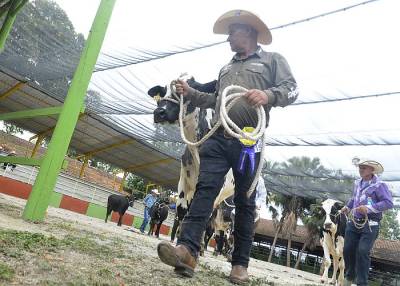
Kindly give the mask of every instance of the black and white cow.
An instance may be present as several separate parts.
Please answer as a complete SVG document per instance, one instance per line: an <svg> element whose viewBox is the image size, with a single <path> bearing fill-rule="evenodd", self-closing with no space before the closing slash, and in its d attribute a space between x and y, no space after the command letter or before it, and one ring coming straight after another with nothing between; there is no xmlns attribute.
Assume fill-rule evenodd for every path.
<svg viewBox="0 0 400 286"><path fill-rule="evenodd" d="M151 208L149 213L151 218L150 223L150 228L148 234L149 235L153 235L155 225L156 226L157 226L155 233L155 237L159 238L159 234L162 223L167 219L168 215L169 208L168 203L162 200L157 200Z"/></svg>
<svg viewBox="0 0 400 286"><path fill-rule="evenodd" d="M129 206L133 207L134 201L135 199L134 195L126 196L114 194L113 194L108 197L107 206L107 211L105 219L106 224L107 220L112 211L120 213L119 214L118 226L121 226L122 222L122 218Z"/></svg>
<svg viewBox="0 0 400 286"><path fill-rule="evenodd" d="M200 158L199 157L199 147L187 145L181 159L180 179L178 185L178 197L176 205L176 218L171 236L175 238L175 231L177 230L187 211L193 198L196 187L199 171ZM183 127L185 135L189 141L197 141L203 137L206 132L210 129L210 110L201 109L194 106L189 102L183 121ZM153 111L155 123L168 123L173 124L178 121L179 113L179 104L168 100L159 100L157 108ZM215 91L216 81L203 84L197 82L191 77L185 79L190 86L200 91L211 93ZM170 86L158 86L149 89L148 94L152 97L171 98ZM226 176L229 182L233 181L233 175L231 171ZM233 194L233 188L231 188L226 197L228 197Z"/></svg>
<svg viewBox="0 0 400 286"><path fill-rule="evenodd" d="M324 283L328 282L328 272L331 265L331 255L333 259L333 274L329 284L336 284L340 286L343 286L344 280L344 271L345 267L343 253L345 231L347 220L346 216L339 211L344 205L340 202L332 199L328 199L323 201L318 215L323 217L323 222L321 229L320 242L323 248L324 254L324 270L321 278L321 282ZM336 277L338 268L340 269L339 278Z"/></svg>
<svg viewBox="0 0 400 286"><path fill-rule="evenodd" d="M228 242L232 241L230 239L231 233L233 226L233 220L231 215L233 208L234 210L233 196L230 196L217 205L217 207L215 208L211 218L211 222L215 233L216 246L213 255L217 256L221 254L227 255L230 250L233 246Z"/></svg>

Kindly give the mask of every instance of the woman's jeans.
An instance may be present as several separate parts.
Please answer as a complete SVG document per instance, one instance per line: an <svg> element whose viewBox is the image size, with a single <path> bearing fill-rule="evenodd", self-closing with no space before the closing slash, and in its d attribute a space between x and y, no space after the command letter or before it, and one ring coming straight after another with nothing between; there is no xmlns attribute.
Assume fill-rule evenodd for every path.
<svg viewBox="0 0 400 286"><path fill-rule="evenodd" d="M361 229L357 229L351 221L348 221L346 228L344 246L343 252L345 264L345 276L347 280L354 281L359 286L368 286L368 276L370 264L370 252L379 233L379 223L371 221L372 224L377 224L369 227L368 223Z"/></svg>

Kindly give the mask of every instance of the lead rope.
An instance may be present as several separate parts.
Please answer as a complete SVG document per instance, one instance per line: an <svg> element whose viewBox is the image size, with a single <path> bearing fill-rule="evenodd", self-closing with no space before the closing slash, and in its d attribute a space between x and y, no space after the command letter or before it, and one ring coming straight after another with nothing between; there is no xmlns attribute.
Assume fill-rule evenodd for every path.
<svg viewBox="0 0 400 286"><path fill-rule="evenodd" d="M192 142L187 139L184 133L183 126L183 118L186 111L187 104L184 104L183 95L177 96L174 86L176 81L172 81L170 86L171 94L175 99L171 98L165 99L176 103L179 101L180 110L179 115L180 133L183 141L190 146L198 146L205 142L209 138L211 137L220 126L222 124L229 135L238 139L246 139L256 141L261 140L261 148L259 164L253 181L247 193L248 199L252 194L256 186L264 164L265 142L266 116L264 108L260 106L256 108L258 122L254 131L248 134L241 130L228 116L228 112L237 100L247 92L247 89L240 86L232 85L225 88L221 95L221 102L219 119L213 127L203 138L196 142Z"/></svg>
<svg viewBox="0 0 400 286"><path fill-rule="evenodd" d="M365 222L360 223L356 222L355 219L354 215L355 209L352 209L349 214L348 219L349 219L353 222L354 226L358 229L363 229L368 222L369 229L371 233L372 232L371 225L370 227L368 216L369 215L365 214L364 221Z"/></svg>

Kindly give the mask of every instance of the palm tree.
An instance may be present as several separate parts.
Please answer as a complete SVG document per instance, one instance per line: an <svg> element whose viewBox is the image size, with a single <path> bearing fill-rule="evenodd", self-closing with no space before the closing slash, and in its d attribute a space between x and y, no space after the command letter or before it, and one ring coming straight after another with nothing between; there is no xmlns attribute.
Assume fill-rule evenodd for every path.
<svg viewBox="0 0 400 286"><path fill-rule="evenodd" d="M270 258L272 259L272 253L275 246L276 239L280 231L284 233L288 240L287 251L287 260L286 265L290 268L290 259L292 236L295 232L297 227L297 220L303 217L305 212L309 210L311 205L315 202L315 199L306 197L301 191L297 191L300 196L296 195L291 196L285 195L279 195L275 196L275 203L281 206L282 210L282 215L281 222L278 226L275 236L273 244L271 248ZM320 163L319 157L311 159L307 157L294 157L280 164L281 169L312 172L318 173L327 172L327 171ZM281 179L283 186L281 187L285 189L285 185L290 186L303 185L305 181L310 181L310 178L289 176Z"/></svg>
<svg viewBox="0 0 400 286"><path fill-rule="evenodd" d="M300 264L301 258L306 248L308 248L311 250L315 249L318 243L319 239L319 225L323 223L321 219L317 217L312 215L312 213L309 215L304 216L302 220L304 225L306 228L306 234L305 241L300 252L298 256L298 258L294 267L296 269L298 269Z"/></svg>
<svg viewBox="0 0 400 286"><path fill-rule="evenodd" d="M286 216L288 203L290 199L290 197L282 194L277 193L273 193L270 200L274 202L276 206L280 207L282 210L282 214L280 220L277 219L278 215L278 211L272 206L269 207L269 209L272 213L272 217L275 230L275 234L273 242L271 246L270 253L268 258L268 262L271 262L272 260L273 253L275 249L276 243L278 236L281 232L283 227L285 218Z"/></svg>

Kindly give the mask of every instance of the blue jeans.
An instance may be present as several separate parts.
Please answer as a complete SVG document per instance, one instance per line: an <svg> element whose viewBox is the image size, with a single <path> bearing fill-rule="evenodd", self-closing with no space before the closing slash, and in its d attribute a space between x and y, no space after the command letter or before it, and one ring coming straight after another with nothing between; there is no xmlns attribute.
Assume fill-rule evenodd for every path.
<svg viewBox="0 0 400 286"><path fill-rule="evenodd" d="M182 223L180 236L177 243L187 246L194 257L197 257L200 250L200 240L212 211L214 202L224 182L224 177L231 167L232 168L235 181L234 203L236 207L234 235L234 250L232 256L232 265L241 265L247 267L253 239L254 219L255 199L256 191L254 191L251 197L247 199L247 193L253 181L256 171L251 175L249 165L247 162L244 174L238 173L237 168L242 147L241 143L236 139L227 139L221 133L217 133L203 143L199 151L200 159L200 172L195 194L188 213L185 217ZM259 153L256 154L256 170L259 160Z"/></svg>
<svg viewBox="0 0 400 286"><path fill-rule="evenodd" d="M147 207L145 207L144 212L144 216L142 224L140 227L140 230L143 234L144 232L146 227L150 219L149 208Z"/></svg>
<svg viewBox="0 0 400 286"><path fill-rule="evenodd" d="M348 222L346 228L344 246L343 252L345 264L345 275L346 279L356 282L357 286L368 286L368 276L370 264L370 252L377 237L379 232L379 225L375 225L371 226L371 232L367 223L362 229L357 229L352 222Z"/></svg>

